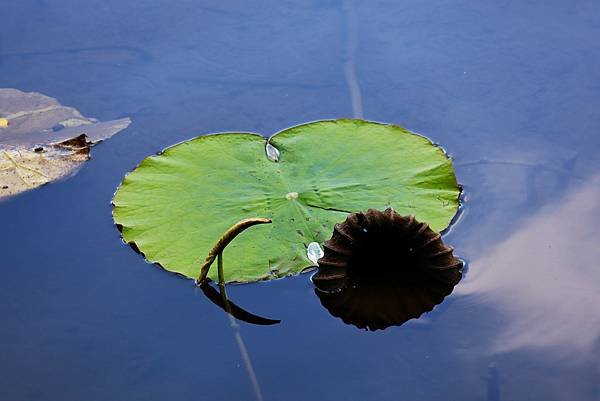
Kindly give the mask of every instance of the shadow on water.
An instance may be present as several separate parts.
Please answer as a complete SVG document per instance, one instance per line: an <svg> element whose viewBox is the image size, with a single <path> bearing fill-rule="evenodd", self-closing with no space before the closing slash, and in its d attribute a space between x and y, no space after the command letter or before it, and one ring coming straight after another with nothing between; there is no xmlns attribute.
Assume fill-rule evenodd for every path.
<svg viewBox="0 0 600 401"><path fill-rule="evenodd" d="M336 292L327 292L315 288L315 293L324 307L328 310L330 314L341 319L346 323L362 329L375 330L401 325L411 319L420 317L423 313L431 311L434 307L442 302L446 296L452 292L454 285L418 276L402 276L398 275L380 280L352 280L342 289Z"/></svg>
<svg viewBox="0 0 600 401"><path fill-rule="evenodd" d="M501 401L501 395L500 388L501 380L499 371L495 364L491 363L488 367L487 374L482 378L486 381L487 393L487 401Z"/></svg>
<svg viewBox="0 0 600 401"><path fill-rule="evenodd" d="M217 291L210 283L210 280L205 280L200 286L201 289L205 296L213 303L235 318L250 324L259 325L271 325L280 323L282 320L265 318L251 313L238 306L224 297L222 292Z"/></svg>

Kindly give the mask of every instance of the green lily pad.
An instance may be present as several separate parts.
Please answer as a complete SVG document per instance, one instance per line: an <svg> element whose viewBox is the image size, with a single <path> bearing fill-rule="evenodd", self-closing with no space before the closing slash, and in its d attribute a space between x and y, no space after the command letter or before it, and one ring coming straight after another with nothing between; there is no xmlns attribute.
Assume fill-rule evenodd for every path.
<svg viewBox="0 0 600 401"><path fill-rule="evenodd" d="M260 217L272 219L272 224L253 227L234 240L224 251L225 278L227 282L247 282L277 278L296 274L313 265L307 256L307 246L312 242L322 243L330 237L335 223L343 221L348 213L374 208L382 210L391 206L403 215L411 214L438 231L448 226L458 209L460 189L450 160L443 151L426 138L396 126L358 120L333 120L309 123L284 130L267 140L258 134L230 133L201 136L171 147L158 155L148 157L124 179L113 200L115 223L121 228L124 241L133 245L143 253L148 261L159 264L168 270L192 278L197 277L202 262L215 243L230 226L245 218ZM208 276L216 280L217 273L215 268Z"/></svg>

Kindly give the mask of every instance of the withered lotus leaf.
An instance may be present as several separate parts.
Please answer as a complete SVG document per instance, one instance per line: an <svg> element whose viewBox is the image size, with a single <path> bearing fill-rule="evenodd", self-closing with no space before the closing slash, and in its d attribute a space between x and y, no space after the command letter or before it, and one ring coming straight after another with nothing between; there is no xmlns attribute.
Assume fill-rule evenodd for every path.
<svg viewBox="0 0 600 401"><path fill-rule="evenodd" d="M389 207L383 212L373 209L363 212L349 214L344 222L335 225L332 238L324 243L324 256L318 261L319 269L312 279L317 288L316 292L324 306L334 315L361 328L382 329L391 325L399 325L430 310L444 299L461 279L463 262L453 255L453 248L444 244L440 234L431 229L427 223L419 222L412 216L402 216Z"/></svg>
<svg viewBox="0 0 600 401"><path fill-rule="evenodd" d="M28 93L9 88L0 88L0 200L13 196L51 182L68 177L76 172L80 166L90 158L90 148L95 144L108 138L126 128L131 122L130 118L101 122L93 118L85 117L74 108L61 105L57 99L35 92Z"/></svg>

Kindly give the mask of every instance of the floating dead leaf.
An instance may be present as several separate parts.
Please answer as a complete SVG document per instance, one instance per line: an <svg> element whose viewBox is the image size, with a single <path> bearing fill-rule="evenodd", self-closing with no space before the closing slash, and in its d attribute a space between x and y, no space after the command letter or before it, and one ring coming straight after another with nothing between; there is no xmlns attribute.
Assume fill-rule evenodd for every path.
<svg viewBox="0 0 600 401"><path fill-rule="evenodd" d="M0 89L0 198L11 196L73 174L81 164L88 160L91 146L125 129L132 121L128 118L104 122L82 116L75 108L61 105L56 99L35 92L27 93L14 89Z"/></svg>

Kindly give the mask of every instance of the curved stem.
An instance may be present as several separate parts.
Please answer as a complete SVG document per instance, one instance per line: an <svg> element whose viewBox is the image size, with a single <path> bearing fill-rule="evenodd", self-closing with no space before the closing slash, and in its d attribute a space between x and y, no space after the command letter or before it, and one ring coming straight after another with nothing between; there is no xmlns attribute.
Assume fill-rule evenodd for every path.
<svg viewBox="0 0 600 401"><path fill-rule="evenodd" d="M248 218L250 219L245 219L237 223L228 229L217 242L211 250L205 260L200 270L199 276L195 283L199 286L206 278L210 268L216 257L221 254L226 246L239 234L246 229L254 225L261 224L267 224L273 222L269 219L263 218ZM222 264L220 264L219 281L225 281L223 280Z"/></svg>
<svg viewBox="0 0 600 401"><path fill-rule="evenodd" d="M224 285L225 283L223 268L222 256L222 252L217 255L218 276L219 281L219 285Z"/></svg>
<svg viewBox="0 0 600 401"><path fill-rule="evenodd" d="M233 317L232 311L227 295L225 287L224 275L223 275L222 252L217 255L218 272L219 280L218 284L223 304L227 313L230 317L232 328L237 326L235 319L231 319L232 315Z"/></svg>

